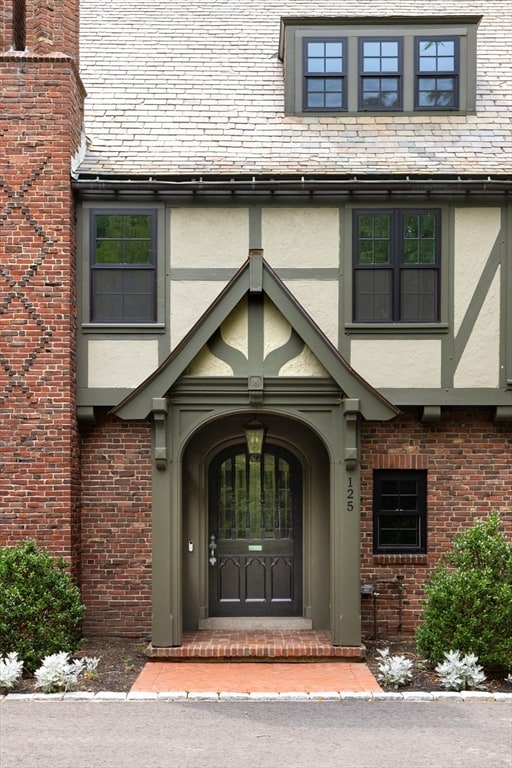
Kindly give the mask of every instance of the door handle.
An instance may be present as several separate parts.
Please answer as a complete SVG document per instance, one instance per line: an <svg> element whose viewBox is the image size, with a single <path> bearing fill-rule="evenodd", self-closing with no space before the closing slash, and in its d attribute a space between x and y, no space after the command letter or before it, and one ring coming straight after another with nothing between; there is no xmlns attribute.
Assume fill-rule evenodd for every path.
<svg viewBox="0 0 512 768"><path fill-rule="evenodd" d="M215 566L217 562L217 558L215 556L215 551L217 547L214 534L211 534L210 539L209 547L210 553L209 562L211 566Z"/></svg>

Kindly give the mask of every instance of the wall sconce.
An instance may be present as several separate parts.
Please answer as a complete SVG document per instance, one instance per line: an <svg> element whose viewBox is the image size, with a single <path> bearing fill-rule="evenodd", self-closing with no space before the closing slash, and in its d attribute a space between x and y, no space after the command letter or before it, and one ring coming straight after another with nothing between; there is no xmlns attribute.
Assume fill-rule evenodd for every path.
<svg viewBox="0 0 512 768"><path fill-rule="evenodd" d="M256 419L252 419L245 427L245 434L248 453L252 456L261 456L266 429L263 424Z"/></svg>

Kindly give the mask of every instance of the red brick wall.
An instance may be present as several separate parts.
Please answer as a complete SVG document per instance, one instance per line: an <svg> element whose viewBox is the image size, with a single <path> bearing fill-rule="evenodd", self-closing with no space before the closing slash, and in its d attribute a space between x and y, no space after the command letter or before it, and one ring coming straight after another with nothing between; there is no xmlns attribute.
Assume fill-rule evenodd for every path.
<svg viewBox="0 0 512 768"><path fill-rule="evenodd" d="M32 537L42 546L71 561L74 577L79 578L79 451L76 421L75 386L76 287L75 282L75 217L70 175L71 160L80 146L83 92L74 61L47 44L34 45L39 53L0 53L0 478L0 545L13 544ZM27 32L35 36L35 16L48 31L53 28L67 54L76 48L78 20L55 16L58 4L27 1ZM5 38L11 3L2 3L0 17Z"/></svg>
<svg viewBox="0 0 512 768"><path fill-rule="evenodd" d="M386 637L413 634L420 613L424 582L455 534L494 509L500 509L507 534L512 537L512 486L508 459L512 437L510 424L494 424L490 409L475 409L471 411L451 410L443 413L440 422L421 423L416 413L405 413L391 423L362 425L362 581L375 587L379 597L362 596L364 637ZM149 424L119 421L105 414L97 424L84 430L82 441L82 579L83 598L87 608L84 631L86 635L101 634L149 636L151 616L151 441ZM372 555L372 472L382 468L425 469L428 474L428 555Z"/></svg>
<svg viewBox="0 0 512 768"><path fill-rule="evenodd" d="M13 43L13 24L23 28L25 39L26 49L29 53L38 55L55 54L65 54L74 58L77 64L79 56L79 0L25 0L25 3L14 0L0 0L0 53L10 51Z"/></svg>
<svg viewBox="0 0 512 768"><path fill-rule="evenodd" d="M447 410L438 422L422 423L415 412L406 413L391 422L380 424L362 424L361 463L362 573L363 583L373 585L379 597L362 596L362 612L365 637L388 637L401 634L412 635L421 611L421 604L424 594L422 586L441 555L449 549L454 535L464 528L470 526L477 517L484 517L493 510L500 510L505 533L512 538L512 478L510 464L512 425L508 423L493 423L491 409ZM373 469L427 469L427 537L428 553L424 555L373 555L372 516L373 490L372 475Z"/></svg>
<svg viewBox="0 0 512 768"><path fill-rule="evenodd" d="M151 627L151 429L148 423L124 422L105 415L99 417L96 425L84 429L82 437L82 595L86 608L84 635L116 635L140 637L149 635Z"/></svg>
<svg viewBox="0 0 512 768"><path fill-rule="evenodd" d="M10 51L13 41L13 21L15 13L13 4L16 0L0 0L0 52Z"/></svg>
<svg viewBox="0 0 512 768"><path fill-rule="evenodd" d="M79 44L79 0L31 0L27 0L27 17L26 21L27 33L27 48L37 54L62 53L72 56L78 64Z"/></svg>

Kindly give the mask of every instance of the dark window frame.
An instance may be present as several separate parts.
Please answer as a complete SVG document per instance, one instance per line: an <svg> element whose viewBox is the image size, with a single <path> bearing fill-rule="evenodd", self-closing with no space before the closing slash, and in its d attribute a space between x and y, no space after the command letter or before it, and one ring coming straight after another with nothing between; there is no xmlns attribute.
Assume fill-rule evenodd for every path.
<svg viewBox="0 0 512 768"><path fill-rule="evenodd" d="M404 71L403 40L403 36L373 36L371 37L363 36L358 37L358 111L363 112L387 112L402 111L403 107L403 89ZM373 73L364 71L364 62L365 58L364 51L365 43L390 43L388 42L397 43L397 51L398 67L396 72L387 73L383 70ZM398 81L397 96L397 103L391 106L380 105L366 106L363 99L364 93L364 82L376 78L383 80L392 78Z"/></svg>
<svg viewBox="0 0 512 768"><path fill-rule="evenodd" d="M360 324L436 324L440 322L441 302L441 210L437 208L358 208L353 210L352 243L352 322ZM435 224L434 247L434 262L406 263L404 259L406 239L403 235L405 216L433 215ZM389 262L360 264L359 257L360 250L359 221L361 216L388 216L390 224L389 233ZM407 273L411 274L413 270L418 275L428 272L434 273L434 310L431 317L404 317L404 306L403 297L406 293L404 283ZM392 277L389 282L390 304L389 317L363 316L358 278L365 273L375 275L386 272ZM418 244L422 241L418 237ZM422 295L419 289L417 294Z"/></svg>
<svg viewBox="0 0 512 768"><path fill-rule="evenodd" d="M427 550L427 470L403 470L387 469L385 470L374 470L373 477L373 554L425 554ZM404 510L402 507L386 509L392 497L409 500L409 508ZM395 483L398 490L394 493L390 492L384 493L383 486L386 481L390 483ZM416 483L416 493L404 493L405 485L410 485ZM415 519L414 527L405 525L406 518ZM406 539L412 535L416 538L414 543L406 543ZM416 508L412 508L413 497L416 499ZM398 540L394 543L390 542L393 535Z"/></svg>
<svg viewBox="0 0 512 768"><path fill-rule="evenodd" d="M90 274L89 297L89 322L100 325L154 325L157 321L157 281L158 213L156 209L106 207L90 209L89 217L90 259L89 264ZM117 216L121 217L138 216L146 216L150 218L150 263L102 262L97 261L97 220L98 216ZM130 274L149 272L153 273L149 283L149 301L147 311L143 314L133 315L123 312L121 317L102 313L97 309L98 287L101 272L119 272L122 280ZM131 238L121 238L124 244Z"/></svg>
<svg viewBox="0 0 512 768"><path fill-rule="evenodd" d="M459 110L460 94L461 65L460 58L460 37L456 35L425 35L416 35L414 39L414 65L415 69L414 84L414 111L434 111L438 112L455 111ZM433 70L430 77L434 79L450 78L454 81L453 100L453 104L447 105L430 105L424 106L420 105L420 96L419 83L420 79L427 79L430 75L420 71L420 61L421 57L419 48L420 44L426 41L434 43L445 42L453 42L454 46L454 55L455 63L453 71L445 70Z"/></svg>
<svg viewBox="0 0 512 768"><path fill-rule="evenodd" d="M346 111L347 107L347 76L348 72L347 53L347 42L345 37L336 36L328 37L307 37L303 38L302 51L302 100L304 112L333 112L337 113ZM311 43L323 44L334 43L339 43L342 47L342 68L340 72L320 72L316 73L308 70L308 45ZM327 81L342 80L341 102L340 106L331 107L327 106L321 107L316 106L312 107L308 106L308 82L315 80L323 80Z"/></svg>

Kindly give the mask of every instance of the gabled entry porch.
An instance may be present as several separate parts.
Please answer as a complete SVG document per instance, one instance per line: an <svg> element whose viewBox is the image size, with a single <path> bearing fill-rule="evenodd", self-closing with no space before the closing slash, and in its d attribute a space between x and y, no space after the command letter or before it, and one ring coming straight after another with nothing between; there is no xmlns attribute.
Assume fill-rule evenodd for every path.
<svg viewBox="0 0 512 768"><path fill-rule="evenodd" d="M153 419L153 479L152 648L171 657L177 647L206 653L207 637L188 633L205 632L203 621L218 617L273 619L287 617L308 620L312 632L327 632L298 641L289 634L275 635L269 647L268 636L245 637L240 645L245 656L255 644L265 653L304 653L342 657L345 646L358 658L361 654L359 550L359 471L358 452L360 419L388 420L397 410L356 374L312 321L256 251L190 333L156 372L113 411L123 419ZM256 418L265 429L265 442L257 461L244 444L247 423ZM227 653L234 640L211 636L212 657Z"/></svg>

